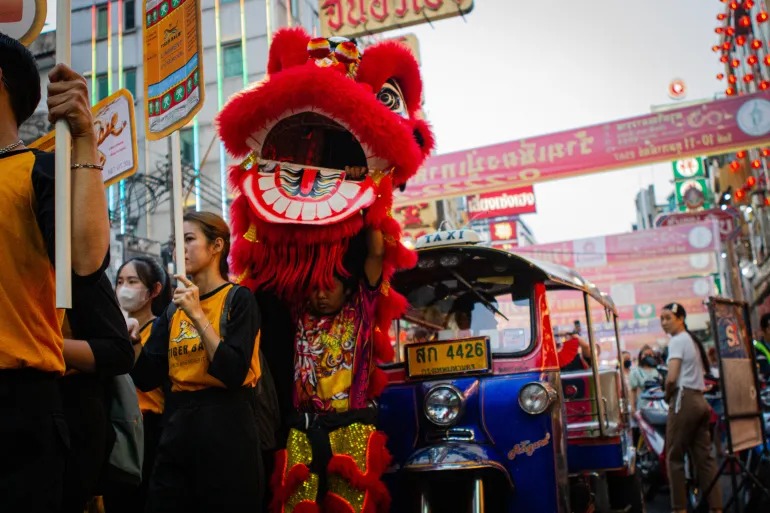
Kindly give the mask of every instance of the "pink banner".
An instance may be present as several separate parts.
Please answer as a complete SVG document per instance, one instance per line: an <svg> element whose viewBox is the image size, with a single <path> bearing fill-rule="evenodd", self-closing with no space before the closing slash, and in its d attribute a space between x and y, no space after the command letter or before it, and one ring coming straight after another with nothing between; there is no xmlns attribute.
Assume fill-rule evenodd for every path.
<svg viewBox="0 0 770 513"><path fill-rule="evenodd" d="M669 162L687 157L721 154L731 151L770 143L770 90L748 95L729 98L693 106L504 143L431 157L410 181L403 193L397 193L395 200L397 204L426 201L498 191L534 183L658 162Z"/></svg>
<svg viewBox="0 0 770 513"><path fill-rule="evenodd" d="M581 268L580 273L584 278L593 282L602 288L613 283L627 283L666 280L689 277L707 276L718 272L716 253L710 253L701 253L667 256L629 262L625 262L601 267Z"/></svg>
<svg viewBox="0 0 770 513"><path fill-rule="evenodd" d="M655 259L665 256L718 251L720 247L719 232L714 221L694 224L675 226L562 242L521 247L515 251L523 256L576 268L581 274L583 268L594 268L646 259Z"/></svg>

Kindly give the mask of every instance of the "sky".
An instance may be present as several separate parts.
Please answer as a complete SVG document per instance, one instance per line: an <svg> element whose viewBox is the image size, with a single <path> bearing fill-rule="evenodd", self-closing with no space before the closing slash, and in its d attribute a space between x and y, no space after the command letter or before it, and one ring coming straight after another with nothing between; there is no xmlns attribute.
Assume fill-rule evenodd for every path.
<svg viewBox="0 0 770 513"><path fill-rule="evenodd" d="M720 0L549 0L476 0L474 9L465 16L386 33L382 37L413 32L419 40L428 119L433 125L439 154L520 139L649 113L652 106L676 103L667 96L667 85L676 77L684 80L689 91L685 100L711 98L726 87L715 78L721 66L711 46L717 43L716 16L724 7ZM671 165L663 164L597 174L535 185L538 213L523 216L538 241L544 243L630 231L635 219L635 195L642 188L654 183L659 204L673 191ZM49 0L49 22L55 19L55 0Z"/></svg>

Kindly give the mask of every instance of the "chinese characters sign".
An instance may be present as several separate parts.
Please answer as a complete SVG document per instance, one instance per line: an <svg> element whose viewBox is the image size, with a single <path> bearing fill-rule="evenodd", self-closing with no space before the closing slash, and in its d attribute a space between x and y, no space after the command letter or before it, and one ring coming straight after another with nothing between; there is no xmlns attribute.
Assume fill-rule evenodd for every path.
<svg viewBox="0 0 770 513"><path fill-rule="evenodd" d="M341 36L352 37L375 33L462 15L471 11L473 7L473 0L319 0L319 13L323 37Z"/></svg>
<svg viewBox="0 0 770 513"><path fill-rule="evenodd" d="M199 0L144 0L144 52L145 122L147 138L151 140L161 139L187 124L201 108L204 103L200 11Z"/></svg>
<svg viewBox="0 0 770 513"><path fill-rule="evenodd" d="M681 160L691 156L712 155L770 143L770 90L758 93L572 130L431 157L409 182L404 192L396 195L395 202L401 204L497 191L533 183L658 162Z"/></svg>

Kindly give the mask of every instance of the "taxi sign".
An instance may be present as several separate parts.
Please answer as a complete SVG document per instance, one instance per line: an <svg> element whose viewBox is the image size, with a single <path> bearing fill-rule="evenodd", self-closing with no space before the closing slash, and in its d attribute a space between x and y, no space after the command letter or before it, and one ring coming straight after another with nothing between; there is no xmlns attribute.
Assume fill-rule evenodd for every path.
<svg viewBox="0 0 770 513"><path fill-rule="evenodd" d="M450 375L460 375L476 373L485 373L491 371L491 354L489 337L475 337L466 339L439 341L406 345L406 372L408 378L434 377Z"/></svg>
<svg viewBox="0 0 770 513"><path fill-rule="evenodd" d="M482 241L478 233L472 230L448 230L446 231L440 231L430 234L420 236L415 243L415 248L420 249L443 246L470 244L477 244Z"/></svg>

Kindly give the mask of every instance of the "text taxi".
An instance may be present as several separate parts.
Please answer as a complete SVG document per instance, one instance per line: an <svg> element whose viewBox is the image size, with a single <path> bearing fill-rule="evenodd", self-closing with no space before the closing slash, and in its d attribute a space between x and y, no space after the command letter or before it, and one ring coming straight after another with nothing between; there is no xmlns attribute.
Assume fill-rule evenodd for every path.
<svg viewBox="0 0 770 513"><path fill-rule="evenodd" d="M387 433L394 462L386 477L393 499L392 512L514 512L643 511L641 492L634 469L634 454L627 420L626 393L616 360L602 367L593 324L616 326L613 302L571 270L480 245L478 233L462 230L439 232L417 239L418 261L416 268L396 274L392 285L408 299L408 313L395 324L396 360L384 366L390 382L380 399L380 427ZM549 301L563 301L571 293L584 307L574 315L587 326L585 335L565 332L552 322ZM582 341L583 355L573 350L578 367L558 363L569 349L569 340L560 351L559 339L571 338ZM604 350L607 357L620 349L615 327L613 340Z"/></svg>

